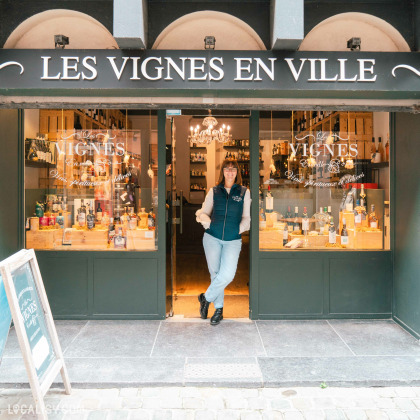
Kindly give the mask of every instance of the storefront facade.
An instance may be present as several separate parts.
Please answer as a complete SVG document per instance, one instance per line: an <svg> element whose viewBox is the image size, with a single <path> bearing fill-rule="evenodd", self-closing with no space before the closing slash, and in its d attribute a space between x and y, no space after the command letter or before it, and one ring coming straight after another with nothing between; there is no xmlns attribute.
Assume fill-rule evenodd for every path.
<svg viewBox="0 0 420 420"><path fill-rule="evenodd" d="M156 233L154 246L147 250L132 247L123 251L104 249L40 249L37 254L54 315L63 319L163 319L167 313L166 250L166 148L169 127L166 110L171 109L237 109L249 111L249 172L252 204L251 213L249 288L249 316L254 319L393 318L417 337L420 332L420 322L417 306L420 295L416 253L420 243L416 221L418 197L418 149L414 137L419 127L419 117L415 113L420 104L419 59L416 52L221 51L159 50L26 50L4 49L0 51L2 108L0 116L4 137L1 143L1 171L2 189L8 198L2 205L2 258L27 245L25 179L25 109L63 109L56 117L58 122L68 110L91 109L154 109L149 121L157 133L156 195L155 199ZM297 138L297 125L309 118L317 120L298 129L301 134L315 134L311 127L331 117L331 110L343 116L347 129L340 128L336 133L347 132L346 142L350 148L352 118L357 131L357 112L389 112L389 184L388 188L389 226L387 233L380 233L381 242L369 248L364 244L347 249L310 248L304 249L280 249L284 245L263 247L264 240L260 220L261 207L268 217L267 185L274 184L276 170L261 173L260 148L271 149L283 135L263 137L269 120L267 112L292 111L287 135L292 146ZM336 225L339 201L322 203L322 186L309 185L293 202L274 194L274 212L285 213L287 206L307 205L305 194L312 188L314 214L320 206L337 204ZM264 183L261 206L259 193L260 177L274 182ZM285 176L295 189L300 180ZM316 131L332 133L331 126ZM122 133L122 142L127 144L127 134ZM302 229L303 216L299 216Z"/></svg>

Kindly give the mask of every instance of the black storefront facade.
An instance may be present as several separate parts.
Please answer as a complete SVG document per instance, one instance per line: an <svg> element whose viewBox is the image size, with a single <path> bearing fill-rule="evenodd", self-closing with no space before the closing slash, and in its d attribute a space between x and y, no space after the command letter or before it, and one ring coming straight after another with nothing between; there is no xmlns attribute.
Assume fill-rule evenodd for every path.
<svg viewBox="0 0 420 420"><path fill-rule="evenodd" d="M157 170L158 201L157 216L157 250L144 252L82 251L36 251L54 316L58 319L164 319L166 314L165 189L167 109L249 109L250 188L252 197L250 244L250 319L393 318L417 338L420 333L420 317L418 311L420 288L418 258L419 246L418 211L420 183L418 173L419 150L416 137L420 127L418 112L420 97L419 53L316 52L196 51L0 50L2 108L0 114L2 131L0 176L3 194L1 217L1 258L25 246L24 181L24 148L23 121L25 109L38 108L137 108L152 109L157 112L158 159ZM259 168L260 112L271 110L366 110L390 112L390 211L391 233L389 250L286 250L279 252L260 250L258 194ZM171 63L175 63L182 72L177 72ZM196 98L204 99L200 106Z"/></svg>

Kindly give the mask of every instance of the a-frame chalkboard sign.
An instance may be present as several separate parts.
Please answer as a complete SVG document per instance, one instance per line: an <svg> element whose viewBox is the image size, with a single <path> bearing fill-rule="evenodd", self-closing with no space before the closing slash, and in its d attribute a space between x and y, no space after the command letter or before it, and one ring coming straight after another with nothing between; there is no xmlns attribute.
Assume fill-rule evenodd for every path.
<svg viewBox="0 0 420 420"><path fill-rule="evenodd" d="M71 387L49 304L47 298L34 250L22 250L13 255L0 263L0 272L4 285L17 336L22 353L37 411L38 419L47 420L48 418L43 398L58 374L61 373L66 393L71 394Z"/></svg>

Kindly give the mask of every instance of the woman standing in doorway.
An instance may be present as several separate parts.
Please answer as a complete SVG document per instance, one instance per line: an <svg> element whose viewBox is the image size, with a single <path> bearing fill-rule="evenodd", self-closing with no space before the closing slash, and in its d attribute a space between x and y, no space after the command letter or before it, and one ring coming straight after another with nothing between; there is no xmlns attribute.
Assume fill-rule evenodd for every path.
<svg viewBox="0 0 420 420"><path fill-rule="evenodd" d="M214 302L215 312L211 319L211 325L218 325L223 318L224 290L232 281L235 275L242 244L241 234L250 229L250 206L251 202L250 191L242 185L241 171L236 160L232 159L225 159L222 164L218 181L216 186L209 190L201 209L196 212L197 221L206 229L203 239L203 244L211 279L211 283L206 292L199 295L198 299L200 303L200 315L202 319L207 319L209 304Z"/></svg>

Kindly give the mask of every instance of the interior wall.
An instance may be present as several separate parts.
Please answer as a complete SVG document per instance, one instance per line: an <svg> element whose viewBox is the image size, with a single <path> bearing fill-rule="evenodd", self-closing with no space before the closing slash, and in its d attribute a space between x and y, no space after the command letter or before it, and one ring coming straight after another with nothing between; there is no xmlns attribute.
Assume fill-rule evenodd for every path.
<svg viewBox="0 0 420 420"><path fill-rule="evenodd" d="M39 132L39 110L35 109L29 109L25 111L24 124L24 139L31 138L35 138ZM38 168L25 167L25 189L37 189L39 186L39 172Z"/></svg>
<svg viewBox="0 0 420 420"><path fill-rule="evenodd" d="M418 136L420 129L420 114L397 113L395 120L395 131L396 135L395 148L395 157L396 161L395 170L395 242L394 265L394 303L393 316L420 339L420 258L420 231L419 227L420 213L420 150Z"/></svg>

